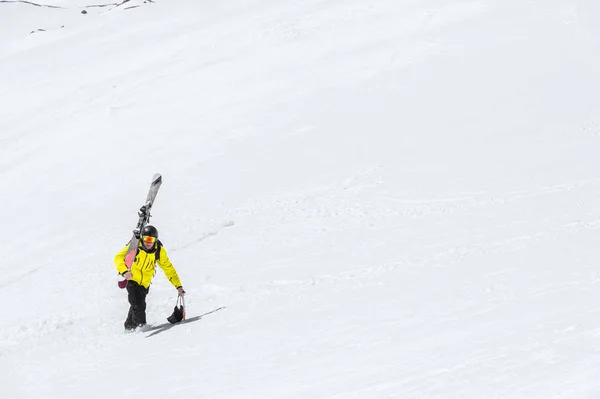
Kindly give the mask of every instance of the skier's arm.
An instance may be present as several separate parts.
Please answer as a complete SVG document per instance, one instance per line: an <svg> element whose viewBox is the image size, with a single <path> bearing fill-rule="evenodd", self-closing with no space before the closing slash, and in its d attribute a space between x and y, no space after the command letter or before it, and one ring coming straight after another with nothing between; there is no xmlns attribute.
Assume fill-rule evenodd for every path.
<svg viewBox="0 0 600 399"><path fill-rule="evenodd" d="M129 246L130 245L127 245L120 251L115 255L114 259L114 263L116 267L117 270L121 275L127 271L128 271L128 269L125 262L125 256L128 250Z"/></svg>
<svg viewBox="0 0 600 399"><path fill-rule="evenodd" d="M160 260L156 262L164 272L167 278L175 288L179 288L183 286L182 285L176 270L172 264L169 258L165 249L161 245L160 252L161 250L160 256Z"/></svg>

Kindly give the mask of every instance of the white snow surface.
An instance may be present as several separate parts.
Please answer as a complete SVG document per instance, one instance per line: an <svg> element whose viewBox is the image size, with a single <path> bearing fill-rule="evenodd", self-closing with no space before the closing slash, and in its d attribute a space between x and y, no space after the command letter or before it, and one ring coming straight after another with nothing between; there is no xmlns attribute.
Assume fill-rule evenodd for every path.
<svg viewBox="0 0 600 399"><path fill-rule="evenodd" d="M600 77L600 3L596 0L156 0L107 5L97 0L39 0L56 8L2 1L0 9L0 398L420 399L600 399ZM184 284L189 322L159 331L124 334L123 324L128 308L126 293L118 288L113 258L129 239L152 177L158 171L165 179L153 208L153 222ZM175 304L176 292L159 269L148 296L148 322L156 327L165 323Z"/></svg>

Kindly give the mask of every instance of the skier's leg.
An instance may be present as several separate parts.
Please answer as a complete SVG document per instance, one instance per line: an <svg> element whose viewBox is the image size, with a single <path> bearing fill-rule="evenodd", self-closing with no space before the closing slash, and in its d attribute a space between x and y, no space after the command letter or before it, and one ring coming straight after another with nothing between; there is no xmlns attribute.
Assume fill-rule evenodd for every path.
<svg viewBox="0 0 600 399"><path fill-rule="evenodd" d="M135 329L136 325L133 320L134 312L134 307L136 302L135 298L136 288L137 284L132 281L128 281L126 287L128 294L128 301L130 306L127 317L124 323L125 330L131 330Z"/></svg>
<svg viewBox="0 0 600 399"><path fill-rule="evenodd" d="M132 329L133 328L146 324L146 305L145 298L149 290L142 286L130 280L127 287L128 293L128 297L131 308L130 307L131 321L130 325Z"/></svg>
<svg viewBox="0 0 600 399"><path fill-rule="evenodd" d="M139 286L138 296L137 301L137 305L134 311L134 320L137 326L142 326L146 324L146 296L149 290L143 287L144 286Z"/></svg>
<svg viewBox="0 0 600 399"><path fill-rule="evenodd" d="M135 324L133 324L133 311L132 306L130 306L127 317L124 323L124 325L125 329L130 330L135 328Z"/></svg>

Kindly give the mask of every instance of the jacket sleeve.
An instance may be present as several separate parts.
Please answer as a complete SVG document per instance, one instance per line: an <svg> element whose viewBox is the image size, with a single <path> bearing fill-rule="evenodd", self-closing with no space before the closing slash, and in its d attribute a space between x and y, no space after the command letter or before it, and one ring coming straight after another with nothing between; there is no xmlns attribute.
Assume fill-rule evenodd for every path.
<svg viewBox="0 0 600 399"><path fill-rule="evenodd" d="M114 263L119 274L123 274L124 272L128 270L125 261L125 256L129 248L129 244L120 251L115 255L114 259Z"/></svg>
<svg viewBox="0 0 600 399"><path fill-rule="evenodd" d="M167 278L176 289L182 286L182 285L176 270L172 264L170 260L164 247L161 246L160 260L157 263L164 272Z"/></svg>

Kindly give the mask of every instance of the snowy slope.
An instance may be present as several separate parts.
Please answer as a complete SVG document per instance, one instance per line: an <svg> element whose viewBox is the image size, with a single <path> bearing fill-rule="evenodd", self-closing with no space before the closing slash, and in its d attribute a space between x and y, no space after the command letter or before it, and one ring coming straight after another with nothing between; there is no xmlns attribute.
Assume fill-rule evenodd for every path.
<svg viewBox="0 0 600 399"><path fill-rule="evenodd" d="M11 2L0 2L0 393L1 398L145 398L376 399L387 398L534 399L599 397L600 336L599 251L600 141L600 5L596 1L440 0L233 0L226 2L201 0L137 1L104 7L92 0L47 0L54 8ZM152 218L186 288L189 323L151 333L124 335L122 325L128 308L125 293L117 288L112 257L127 241L154 172L165 177ZM171 312L177 295L159 270L148 296L148 322L159 326Z"/></svg>

